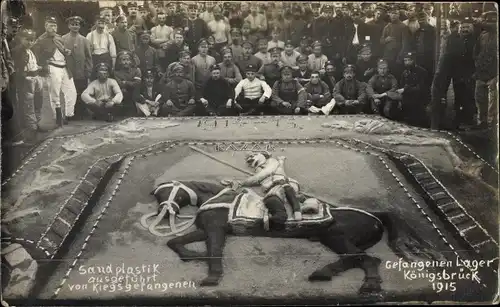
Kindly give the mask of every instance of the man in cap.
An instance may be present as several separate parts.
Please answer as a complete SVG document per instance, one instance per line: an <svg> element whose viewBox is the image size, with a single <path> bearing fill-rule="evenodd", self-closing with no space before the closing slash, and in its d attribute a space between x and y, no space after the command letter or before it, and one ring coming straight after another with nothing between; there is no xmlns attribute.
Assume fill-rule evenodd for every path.
<svg viewBox="0 0 500 307"><path fill-rule="evenodd" d="M194 64L196 73L195 74L195 87L198 92L202 90L204 85L211 75L210 68L211 66L216 64L216 59L208 54L208 43L206 39L202 39L198 44L198 54L192 58L192 63Z"/></svg>
<svg viewBox="0 0 500 307"><path fill-rule="evenodd" d="M300 45L296 48L294 50L298 52L302 55L308 56L312 53L312 49L310 45L310 42L309 37L305 36L303 37L302 37L300 41Z"/></svg>
<svg viewBox="0 0 500 307"><path fill-rule="evenodd" d="M147 30L143 30L138 33L138 43L136 47L135 53L139 59L139 67L141 71L154 71L156 75L156 79L161 76L159 75L162 71L162 69L158 56L157 52L154 48L149 45L151 33Z"/></svg>
<svg viewBox="0 0 500 307"><path fill-rule="evenodd" d="M297 70L298 68L297 58L301 55L298 51L294 50L294 48L293 44L291 40L287 40L284 45L284 51L281 52L281 60L284 65L292 67L292 69Z"/></svg>
<svg viewBox="0 0 500 307"><path fill-rule="evenodd" d="M179 53L178 61L172 63L168 66L166 75L164 79L160 81L160 84L165 84L169 82L173 79L174 75L174 68L178 67L178 64L181 64L183 68L183 73L184 71L183 77L190 81L194 84L195 82L195 67L191 60L191 56L190 51L184 50Z"/></svg>
<svg viewBox="0 0 500 307"><path fill-rule="evenodd" d="M423 12L426 13L429 19L429 24L434 27L436 27L436 23L437 21L436 17L433 16L434 8L434 4L432 3L424 3L423 6Z"/></svg>
<svg viewBox="0 0 500 307"><path fill-rule="evenodd" d="M140 20L138 14L138 6L136 2L128 2L127 5L127 24L131 26L135 25L138 26L140 25Z"/></svg>
<svg viewBox="0 0 500 307"><path fill-rule="evenodd" d="M373 75L375 75L377 66L377 62L376 58L372 54L371 50L371 46L369 43L365 43L361 48L359 54L358 59L356 62L356 66L357 76L358 80L366 83L370 80Z"/></svg>
<svg viewBox="0 0 500 307"><path fill-rule="evenodd" d="M403 24L400 20L400 14L398 10L392 9L390 12L390 23L386 25L382 33L381 40L381 44L383 47L383 58L388 60L391 70L394 70L394 66L397 60L399 60L404 51L408 49L409 35L409 30L407 26Z"/></svg>
<svg viewBox="0 0 500 307"><path fill-rule="evenodd" d="M230 48L223 48L223 62L219 64L221 78L224 78L231 86L233 88L242 80L242 76L240 71L237 65L234 64L232 52Z"/></svg>
<svg viewBox="0 0 500 307"><path fill-rule="evenodd" d="M211 77L204 86L200 101L203 104L210 115L224 116L227 115L235 115L234 109L232 109L232 101L234 93L233 86L230 85L227 80L221 77L221 69L220 65L212 65L211 69Z"/></svg>
<svg viewBox="0 0 500 307"><path fill-rule="evenodd" d="M86 89L92 74L93 65L92 58L92 53L90 43L84 36L79 33L83 20L80 16L72 16L66 20L70 31L66 34L62 36L62 40L66 49L71 50L70 54L66 56L67 66L73 77L73 81L77 92L77 101L75 107L75 117L84 118L86 114L86 110L83 103L80 98L81 93Z"/></svg>
<svg viewBox="0 0 500 307"><path fill-rule="evenodd" d="M380 114L390 119L396 120L400 114L401 110L401 94L396 93L397 87L397 79L391 74L389 72L388 64L386 60L380 59L377 64L377 73L373 76L372 76L368 82L368 92L371 104L371 111L376 114Z"/></svg>
<svg viewBox="0 0 500 307"><path fill-rule="evenodd" d="M233 60L236 62L240 60L243 56L243 48L241 45L242 41L241 40L241 33L240 29L234 27L231 31L231 36L232 42L230 46L228 47L231 49L233 56Z"/></svg>
<svg viewBox="0 0 500 307"><path fill-rule="evenodd" d="M273 85L272 90L272 96L271 107L273 108L272 113L275 114L289 115L296 114L307 114L306 102L307 98L307 93L299 82L293 78L293 69L288 66L284 66L280 69L281 79L276 81Z"/></svg>
<svg viewBox="0 0 500 307"><path fill-rule="evenodd" d="M262 60L253 55L253 46L251 42L249 41L245 41L242 43L243 51L242 58L236 61L236 63L240 69L242 76L246 76L246 69L248 65L252 65L254 68L255 66L258 71L261 67L262 65Z"/></svg>
<svg viewBox="0 0 500 307"><path fill-rule="evenodd" d="M215 41L215 49L219 52L221 51L222 47L226 45L231 42L230 27L226 19L225 20L220 7L216 6L213 10L214 16L214 20L207 23L208 28L211 33L214 37Z"/></svg>
<svg viewBox="0 0 500 307"><path fill-rule="evenodd" d="M480 18L482 30L474 50L474 56L476 69L475 76L476 83L475 86L475 96L478 114L477 119L478 128L493 128L496 130L497 123L498 93L498 49L497 16L497 12L484 13Z"/></svg>
<svg viewBox="0 0 500 307"><path fill-rule="evenodd" d="M127 20L126 16L121 15L115 19L116 27L112 34L114 40L117 53L122 51L126 51L135 52L136 40L136 36L132 32L127 29Z"/></svg>
<svg viewBox="0 0 500 307"><path fill-rule="evenodd" d="M271 58L271 54L268 49L268 40L265 38L261 38L260 40L259 38L258 48L258 52L254 54L255 56L261 60L263 65L266 65L271 63L272 62Z"/></svg>
<svg viewBox="0 0 500 307"><path fill-rule="evenodd" d="M324 73L323 69L325 64L328 60L327 56L323 54L322 50L322 46L321 42L317 41L313 43L313 53L308 56L308 66L311 71L320 71L320 73Z"/></svg>
<svg viewBox="0 0 500 307"><path fill-rule="evenodd" d="M386 12L385 7L378 5L374 13L373 19L367 23L371 33L371 37L370 41L372 45L372 52L375 57L381 57L383 54L381 49L381 45L380 40L384 29L387 24L384 19Z"/></svg>
<svg viewBox="0 0 500 307"><path fill-rule="evenodd" d="M143 75L144 80L142 83L139 96L135 104L140 114L146 117L148 117L152 115L157 116L159 111L159 101L161 97L161 93L155 83L156 73L152 70L146 70Z"/></svg>
<svg viewBox="0 0 500 307"><path fill-rule="evenodd" d="M242 26L241 31L242 36L241 38L242 42L250 42L254 48L258 46L259 37L255 34L252 34L251 31L250 25L248 22L244 22Z"/></svg>
<svg viewBox="0 0 500 307"><path fill-rule="evenodd" d="M109 32L107 33L112 33L112 32L115 28L114 24L113 23L113 8L111 7L101 7L100 10L100 16L104 22L105 24L105 31Z"/></svg>
<svg viewBox="0 0 500 307"><path fill-rule="evenodd" d="M36 35L34 31L29 29L23 29L18 34L16 38L18 42L13 56L16 72L15 76L16 80L15 84L16 86L18 100L16 105L17 117L20 128L20 136L25 144L36 140L36 135L38 128L38 122L40 115L40 101L34 101L38 97L42 90L42 80L39 76L40 67L34 54L31 50L32 45L36 39Z"/></svg>
<svg viewBox="0 0 500 307"><path fill-rule="evenodd" d="M55 118L58 125L62 125L65 120L74 116L74 111L77 95L75 86L72 75L67 66L67 56L71 55L72 51L64 47L64 42L61 36L57 34L57 20L53 17L47 17L45 21L45 33L38 38L33 47L33 52L37 57L39 65L43 67L44 74L47 78L47 82L50 82L50 104ZM65 115L62 114L60 97L62 93L65 103L64 107Z"/></svg>
<svg viewBox="0 0 500 307"><path fill-rule="evenodd" d="M331 112L335 105L335 100L332 98L329 86L322 80L318 71L316 71L311 73L310 83L309 81L304 87L307 95L306 107L301 110L305 113L322 114L327 115Z"/></svg>
<svg viewBox="0 0 500 307"><path fill-rule="evenodd" d="M183 25L181 25L180 17L177 13L177 4L173 2L169 2L168 4L167 2L166 19L166 24L174 29Z"/></svg>
<svg viewBox="0 0 500 307"><path fill-rule="evenodd" d="M93 116L93 118L102 120L113 121L115 113L121 109L120 106L123 99L123 94L116 80L109 78L109 66L105 63L98 63L95 67L97 74L97 79L91 82L81 96L82 99Z"/></svg>
<svg viewBox="0 0 500 307"><path fill-rule="evenodd" d="M246 78L239 82L235 89L234 95L235 99L232 107L238 111L241 115L249 115L262 114L269 111L269 106L268 102L272 95L272 89L266 82L256 78L256 67L250 64L246 68Z"/></svg>
<svg viewBox="0 0 500 307"><path fill-rule="evenodd" d="M357 114L361 112L366 108L367 100L366 84L357 80L356 77L355 67L352 65L346 65L344 69L343 79L340 80L335 86L333 93L333 97L336 102L336 109L341 114Z"/></svg>
<svg viewBox="0 0 500 307"><path fill-rule="evenodd" d="M129 116L136 116L136 111L135 102L139 93L139 89L142 78L142 74L139 68L135 64L134 57L132 53L128 51L120 51L117 56L117 63L115 71L115 79L119 85L124 97L122 105L122 114Z"/></svg>
<svg viewBox="0 0 500 307"><path fill-rule="evenodd" d="M371 43L371 30L369 26L365 24L363 20L363 16L361 10L356 8L353 9L351 19L347 21L346 26L347 44L347 48L345 52L345 62L355 63L360 50L365 43Z"/></svg>
<svg viewBox="0 0 500 307"><path fill-rule="evenodd" d="M406 52L403 57L405 67L400 80L396 93L402 95L402 106L404 119L408 124L423 127L427 126L428 122L426 114L426 110L429 99L430 90L427 79L428 75L427 71L416 63L416 56L414 52Z"/></svg>
<svg viewBox="0 0 500 307"><path fill-rule="evenodd" d="M282 31L280 27L276 26L271 29L271 39L268 43L268 47L267 45L268 50L270 50L274 48L276 48L280 49L280 52L284 50L284 42L280 40L279 39L280 36Z"/></svg>
<svg viewBox="0 0 500 307"><path fill-rule="evenodd" d="M257 4L250 4L250 14L243 21L250 24L250 29L252 34L255 34L262 38L266 36L267 28L267 19L265 15L260 13Z"/></svg>
<svg viewBox="0 0 500 307"><path fill-rule="evenodd" d="M309 82L310 81L311 71L308 66L308 58L307 56L302 54L297 58L297 62L298 68L294 73L294 78L298 80L301 85L303 86Z"/></svg>
<svg viewBox="0 0 500 307"><path fill-rule="evenodd" d="M429 75L426 79L428 80L430 86L434 72L435 44L437 32L435 27L429 24L429 16L424 12L419 12L417 15L417 19L419 23L419 28L414 35L413 39L414 45L410 45L411 50L416 50L416 59L417 63L427 71Z"/></svg>
<svg viewBox="0 0 500 307"><path fill-rule="evenodd" d="M195 115L197 107L195 99L196 95L195 88L192 82L188 80L184 77L184 69L182 65L178 64L173 69L174 75L171 81L170 81L164 86L160 100L160 116L191 116Z"/></svg>
<svg viewBox="0 0 500 307"><path fill-rule="evenodd" d="M293 16L287 31L288 37L292 42L293 46L299 46L302 38L309 32L310 24L308 29L308 23L304 20L302 10L299 6L299 8L295 8L292 12Z"/></svg>
<svg viewBox="0 0 500 307"><path fill-rule="evenodd" d="M90 43L92 54L93 65L100 63L106 63L111 68L111 74L115 66L117 53L116 46L112 35L105 30L106 26L106 21L102 17L98 17L96 21L96 28L85 36Z"/></svg>
<svg viewBox="0 0 500 307"><path fill-rule="evenodd" d="M472 19L469 14L465 14L462 18L458 36L452 35L448 36L444 50L441 54L434 77L432 89L431 122L432 129L442 129L441 119L442 113L441 99L446 95L449 83L451 78L453 83L455 102L454 106L456 113L453 123L453 129L475 125L476 107L474 101L474 81L472 77L475 71L475 66L473 52L477 39L474 35L474 27Z"/></svg>
<svg viewBox="0 0 500 307"><path fill-rule="evenodd" d="M213 2L205 2L205 9L202 13L201 12L199 16L207 25L210 21L214 20L213 7L214 9L215 3Z"/></svg>
<svg viewBox="0 0 500 307"><path fill-rule="evenodd" d="M186 38L185 38L190 48L191 53L197 53L197 44L199 40L205 37L208 37L210 33L206 23L205 24L204 20L198 17L198 12L196 4L190 4L188 7L188 18L186 22L186 26L187 30L185 29L186 33L185 34Z"/></svg>
<svg viewBox="0 0 500 307"><path fill-rule="evenodd" d="M167 62L166 57L166 50L169 44L173 40L174 32L173 28L166 24L166 16L163 12L159 12L157 16L158 25L151 29L151 45L157 49L159 59L164 72L165 71L169 63Z"/></svg>
<svg viewBox="0 0 500 307"><path fill-rule="evenodd" d="M281 77L280 69L283 66L281 60L281 54L279 48L275 48L271 50L271 63L263 65L259 70L257 74L261 80L265 81L268 85L272 87L276 81L278 81Z"/></svg>
<svg viewBox="0 0 500 307"><path fill-rule="evenodd" d="M15 38L22 26L20 21L19 19L14 17L10 17L7 21L7 25L5 28L6 32L6 40L9 45L9 46L12 51L16 46L16 42Z"/></svg>
<svg viewBox="0 0 500 307"><path fill-rule="evenodd" d="M179 59L179 55L181 51L185 51L189 50L189 48L186 43L185 45L184 38L184 32L180 29L179 29L175 31L173 36L174 40L167 46L165 60L167 64L167 66L176 61Z"/></svg>

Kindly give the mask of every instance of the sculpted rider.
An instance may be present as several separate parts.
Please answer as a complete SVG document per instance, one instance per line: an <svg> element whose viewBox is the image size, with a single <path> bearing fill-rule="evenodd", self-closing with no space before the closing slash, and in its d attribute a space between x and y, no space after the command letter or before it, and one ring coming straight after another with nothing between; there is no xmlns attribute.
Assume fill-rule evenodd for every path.
<svg viewBox="0 0 500 307"><path fill-rule="evenodd" d="M243 181L235 181L236 188L239 186L247 187L261 185L266 194L263 200L271 215L269 222L270 228L274 230L283 230L287 217L285 206L287 199L290 204L294 212L294 216L295 220L301 220L302 216L300 204L299 200L297 196L299 190L299 186L297 182L286 175L284 168L284 162L286 158L282 156L275 158L265 151L264 153L255 153L247 156L246 160L247 164L255 170L255 175L251 176Z"/></svg>

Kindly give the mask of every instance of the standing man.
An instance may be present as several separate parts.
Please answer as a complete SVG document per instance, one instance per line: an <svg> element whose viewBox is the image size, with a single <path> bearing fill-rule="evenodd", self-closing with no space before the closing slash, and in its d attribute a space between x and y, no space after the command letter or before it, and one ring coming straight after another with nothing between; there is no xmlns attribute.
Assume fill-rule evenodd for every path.
<svg viewBox="0 0 500 307"><path fill-rule="evenodd" d="M210 32L204 20L198 17L197 5L191 3L188 7L188 18L186 22L185 33L185 39L190 48L191 53L196 53L197 49L197 44L200 39L208 37Z"/></svg>
<svg viewBox="0 0 500 307"><path fill-rule="evenodd" d="M73 53L70 49L65 48L63 38L57 34L57 20L53 17L47 17L45 21L45 33L41 35L35 43L33 50L38 59L39 63L43 68L49 82L50 94L50 103L57 123L61 126L65 120L73 117L77 94L73 78L70 71L68 70L66 57ZM61 102L60 100L61 94L64 98L65 115L63 115L61 109Z"/></svg>
<svg viewBox="0 0 500 307"><path fill-rule="evenodd" d="M259 13L259 9L258 4L251 4L250 11L250 15L249 15L245 18L244 22L249 23L251 32L251 34L255 34L260 38L262 38L266 36L267 28L267 20L265 16L265 15Z"/></svg>
<svg viewBox="0 0 500 307"><path fill-rule="evenodd" d="M372 50L374 57L378 58L382 56L382 53L380 40L384 29L386 25L384 18L386 12L384 7L378 6L374 13L373 19L367 23L370 29L370 35L371 39L370 39L372 46Z"/></svg>
<svg viewBox="0 0 500 307"><path fill-rule="evenodd" d="M207 80L211 77L211 73L210 68L211 66L216 64L216 59L208 54L208 41L205 39L201 39L198 45L198 54L192 58L192 62L195 67L195 87L197 92L200 93L203 89L203 87Z"/></svg>
<svg viewBox="0 0 500 307"><path fill-rule="evenodd" d="M226 80L230 85L233 89L242 79L242 76L239 69L237 65L234 64L232 52L230 48L223 48L223 62L218 65L220 69L220 77Z"/></svg>
<svg viewBox="0 0 500 307"><path fill-rule="evenodd" d="M114 69L116 61L116 54L117 56L116 46L113 38L111 34L105 31L106 25L106 21L103 17L98 17L96 21L96 29L87 34L87 40L89 40L92 53L92 57L93 65L95 66L99 63L106 63L111 71L111 74Z"/></svg>
<svg viewBox="0 0 500 307"><path fill-rule="evenodd" d="M417 19L419 24L419 28L416 32L414 37L415 41L416 59L417 63L426 70L428 74L427 79L427 84L430 86L434 72L435 43L436 39L436 28L429 24L429 16L425 12L421 12L417 14Z"/></svg>
<svg viewBox="0 0 500 307"><path fill-rule="evenodd" d="M112 33L113 38L115 43L117 53L122 51L135 52L136 40L136 35L127 29L127 18L124 16L119 16L115 19L116 25L116 29Z"/></svg>
<svg viewBox="0 0 500 307"><path fill-rule="evenodd" d="M407 26L403 24L400 20L400 14L398 10L392 9L390 13L390 23L386 25L383 31L380 42L383 47L383 56L389 63L389 69L394 72L396 71L395 66L397 61L401 59L403 54L407 48L407 46L409 39L409 30Z"/></svg>
<svg viewBox="0 0 500 307"><path fill-rule="evenodd" d="M352 19L348 20L346 24L347 48L345 53L346 57L346 63L356 63L357 59L357 55L359 54L362 47L365 43L370 42L370 31L368 26L364 23L362 15L360 9L353 9L352 14Z"/></svg>
<svg viewBox="0 0 500 307"><path fill-rule="evenodd" d="M243 49L243 53L242 58L236 61L236 63L240 69L242 76L246 76L246 69L248 65L252 65L254 68L255 66L258 71L262 65L262 60L252 54L253 52L253 46L251 42L249 41L244 41L242 44Z"/></svg>
<svg viewBox="0 0 500 307"><path fill-rule="evenodd" d="M87 87L89 81L91 77L93 65L92 60L92 55L90 43L86 38L79 33L83 20L80 16L74 16L67 19L68 25L70 32L62 36L65 49L71 50L70 54L66 57L68 69L71 72L77 93L77 97L79 97ZM75 116L81 118L85 118L85 108L82 100L78 98L75 107Z"/></svg>
<svg viewBox="0 0 500 307"><path fill-rule="evenodd" d="M168 48L168 44L173 40L173 35L174 31L172 27L171 27L166 24L166 16L163 12L159 12L157 16L158 25L151 29L151 45L156 48L158 53L158 57L162 67L162 73L164 73L169 64L166 58L166 49Z"/></svg>
<svg viewBox="0 0 500 307"><path fill-rule="evenodd" d="M231 42L231 38L230 29L229 23L225 20L221 10L217 5L213 10L214 20L210 21L207 25L215 40L215 50L220 53L221 49L226 45Z"/></svg>

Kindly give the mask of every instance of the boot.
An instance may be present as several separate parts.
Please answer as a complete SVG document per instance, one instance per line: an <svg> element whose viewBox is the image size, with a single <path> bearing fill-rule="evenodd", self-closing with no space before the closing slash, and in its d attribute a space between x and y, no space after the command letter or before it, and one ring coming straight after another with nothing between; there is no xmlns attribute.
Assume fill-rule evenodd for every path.
<svg viewBox="0 0 500 307"><path fill-rule="evenodd" d="M56 107L56 120L57 126L62 127L64 123L62 112L60 107Z"/></svg>

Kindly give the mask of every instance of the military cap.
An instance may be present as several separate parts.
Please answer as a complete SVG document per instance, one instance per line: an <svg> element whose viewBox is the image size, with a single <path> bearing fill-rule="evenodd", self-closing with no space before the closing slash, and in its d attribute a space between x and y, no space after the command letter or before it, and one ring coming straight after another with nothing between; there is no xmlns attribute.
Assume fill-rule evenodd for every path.
<svg viewBox="0 0 500 307"><path fill-rule="evenodd" d="M249 72L255 72L257 71L257 67L256 66L252 64L248 64L246 68L246 71Z"/></svg>
<svg viewBox="0 0 500 307"><path fill-rule="evenodd" d="M105 7L100 7L99 11L101 12L108 11L113 11L113 8L112 7L104 6Z"/></svg>
<svg viewBox="0 0 500 307"><path fill-rule="evenodd" d="M355 9L352 9L352 14L353 16L360 15L362 14L361 10L357 8L353 8Z"/></svg>
<svg viewBox="0 0 500 307"><path fill-rule="evenodd" d="M377 66L384 64L384 65L388 65L388 61L384 59L379 59L377 62Z"/></svg>
<svg viewBox="0 0 500 307"><path fill-rule="evenodd" d="M231 31L232 34L241 34L241 30L238 28L232 28Z"/></svg>
<svg viewBox="0 0 500 307"><path fill-rule="evenodd" d="M147 11L148 9L146 7L142 6L138 6L139 11ZM158 14L162 14L164 12L159 11L161 12L156 13Z"/></svg>
<svg viewBox="0 0 500 307"><path fill-rule="evenodd" d="M217 70L221 70L221 67L217 64L213 64L215 65L211 65L210 70L211 71Z"/></svg>
<svg viewBox="0 0 500 307"><path fill-rule="evenodd" d="M301 54L297 59L298 64L299 63L303 63L308 61L308 57L305 55Z"/></svg>
<svg viewBox="0 0 500 307"><path fill-rule="evenodd" d="M115 18L115 22L118 23L124 21L128 20L127 19L126 16L122 15L120 15Z"/></svg>
<svg viewBox="0 0 500 307"><path fill-rule="evenodd" d="M331 12L333 11L333 7L330 5L327 4L322 7L322 12Z"/></svg>
<svg viewBox="0 0 500 307"><path fill-rule="evenodd" d="M309 41L309 37L308 36L305 36L301 37L301 39L302 43L303 41L307 41L308 42Z"/></svg>
<svg viewBox="0 0 500 307"><path fill-rule="evenodd" d="M249 45L252 49L253 47L253 43L252 45L251 41L246 40L244 41L243 41L241 45L242 45L243 48L245 45Z"/></svg>
<svg viewBox="0 0 500 307"><path fill-rule="evenodd" d="M387 7L384 5L378 5L375 10L378 11L383 12L383 13L387 12Z"/></svg>
<svg viewBox="0 0 500 307"><path fill-rule="evenodd" d="M355 74L355 66L351 64L349 64L345 66L344 69L344 73L347 72L354 72Z"/></svg>
<svg viewBox="0 0 500 307"><path fill-rule="evenodd" d="M276 47L272 48L268 51L272 54L270 55L276 54L280 54L281 51L280 48Z"/></svg>
<svg viewBox="0 0 500 307"><path fill-rule="evenodd" d="M460 25L460 21L459 21L455 19L451 20L450 21L450 27L455 27L459 25Z"/></svg>
<svg viewBox="0 0 500 307"><path fill-rule="evenodd" d="M174 72L178 71L182 71L184 70L184 66L182 64L178 63L177 63L172 67L172 71Z"/></svg>
<svg viewBox="0 0 500 307"><path fill-rule="evenodd" d="M14 27L19 26L20 24L20 22L18 18L12 17L10 19L9 17L8 24L9 24Z"/></svg>
<svg viewBox="0 0 500 307"><path fill-rule="evenodd" d="M286 73L293 73L293 69L289 66L283 66L282 68L281 66L280 72L281 74Z"/></svg>
<svg viewBox="0 0 500 307"><path fill-rule="evenodd" d="M222 48L221 53L223 55L227 54L228 53L232 54L233 53L231 48L230 48L226 46L227 47Z"/></svg>
<svg viewBox="0 0 500 307"><path fill-rule="evenodd" d="M472 16L471 15L467 13L463 13L460 17L460 22L463 24L470 24L468 23L472 24L473 22Z"/></svg>
<svg viewBox="0 0 500 307"><path fill-rule="evenodd" d="M83 22L84 21L82 17L78 16L72 16L66 19L66 23L70 24L71 23L77 23L81 25Z"/></svg>
<svg viewBox="0 0 500 307"><path fill-rule="evenodd" d="M410 58L414 59L416 55L414 52L406 52L403 54L403 58Z"/></svg>
<svg viewBox="0 0 500 307"><path fill-rule="evenodd" d="M138 6L136 2L128 2L127 4L127 8L138 8Z"/></svg>
<svg viewBox="0 0 500 307"><path fill-rule="evenodd" d="M162 6L163 2L161 1L153 1L153 3L152 1L153 5L160 7Z"/></svg>
<svg viewBox="0 0 500 307"><path fill-rule="evenodd" d="M144 74L144 78L154 78L155 76L155 74L153 70L149 69L145 71Z"/></svg>
<svg viewBox="0 0 500 307"><path fill-rule="evenodd" d="M242 28L251 28L251 24L248 22L244 21L242 25Z"/></svg>
<svg viewBox="0 0 500 307"><path fill-rule="evenodd" d="M362 53L366 51L371 51L371 44L369 43L366 43L362 44L359 52Z"/></svg>
<svg viewBox="0 0 500 307"><path fill-rule="evenodd" d="M311 8L314 9L319 9L321 8L321 4L316 2L312 2L314 3L311 3ZM298 9L296 8L300 9L300 7L294 7L294 9Z"/></svg>
<svg viewBox="0 0 500 307"><path fill-rule="evenodd" d="M204 46L208 46L208 40L204 38L203 38L199 40L197 46L198 44L198 47L203 45Z"/></svg>
<svg viewBox="0 0 500 307"><path fill-rule="evenodd" d="M182 58L186 56L191 56L191 52L187 50L183 50L179 52L179 58Z"/></svg>
<svg viewBox="0 0 500 307"><path fill-rule="evenodd" d="M121 58L122 57L127 56L131 58L133 57L132 53L130 51L122 50L124 51L120 51L117 55L117 59Z"/></svg>
<svg viewBox="0 0 500 307"><path fill-rule="evenodd" d="M474 9L472 13L472 16L475 18L477 18L481 16L482 12L478 9Z"/></svg>
<svg viewBox="0 0 500 307"><path fill-rule="evenodd" d="M177 28L175 29L173 34L175 35L178 34L184 36L185 32L184 33L184 29L180 28Z"/></svg>
<svg viewBox="0 0 500 307"><path fill-rule="evenodd" d="M55 17L51 16L47 16L45 19L45 22L48 23L53 23L57 24L57 19Z"/></svg>
<svg viewBox="0 0 500 307"><path fill-rule="evenodd" d="M97 15L96 18L96 22L106 22L106 20L103 16L99 15Z"/></svg>
<svg viewBox="0 0 500 307"><path fill-rule="evenodd" d="M100 62L95 65L95 70L97 71L104 70L108 71L109 70L109 66L108 64L103 62Z"/></svg>
<svg viewBox="0 0 500 307"><path fill-rule="evenodd" d="M136 34L140 37L144 36L148 35L146 36L151 36L151 32L150 31L145 29L145 30L140 31Z"/></svg>
<svg viewBox="0 0 500 307"><path fill-rule="evenodd" d="M258 38L258 42L259 44L263 43L267 43L268 41L268 39L266 38L260 38L259 40Z"/></svg>
<svg viewBox="0 0 500 307"><path fill-rule="evenodd" d="M23 29L23 30L18 33L18 34L20 37L29 38L35 39L36 38L36 34L33 30L29 29Z"/></svg>
<svg viewBox="0 0 500 307"><path fill-rule="evenodd" d="M335 63L332 61L327 61L324 66L325 70L327 68L325 67L332 66L336 67Z"/></svg>
<svg viewBox="0 0 500 307"><path fill-rule="evenodd" d="M320 41L317 41L313 42L312 46L313 48L319 46L321 47L322 45Z"/></svg>
<svg viewBox="0 0 500 307"><path fill-rule="evenodd" d="M292 46L293 48L293 42L290 40L286 40L284 44L285 48L287 46Z"/></svg>

